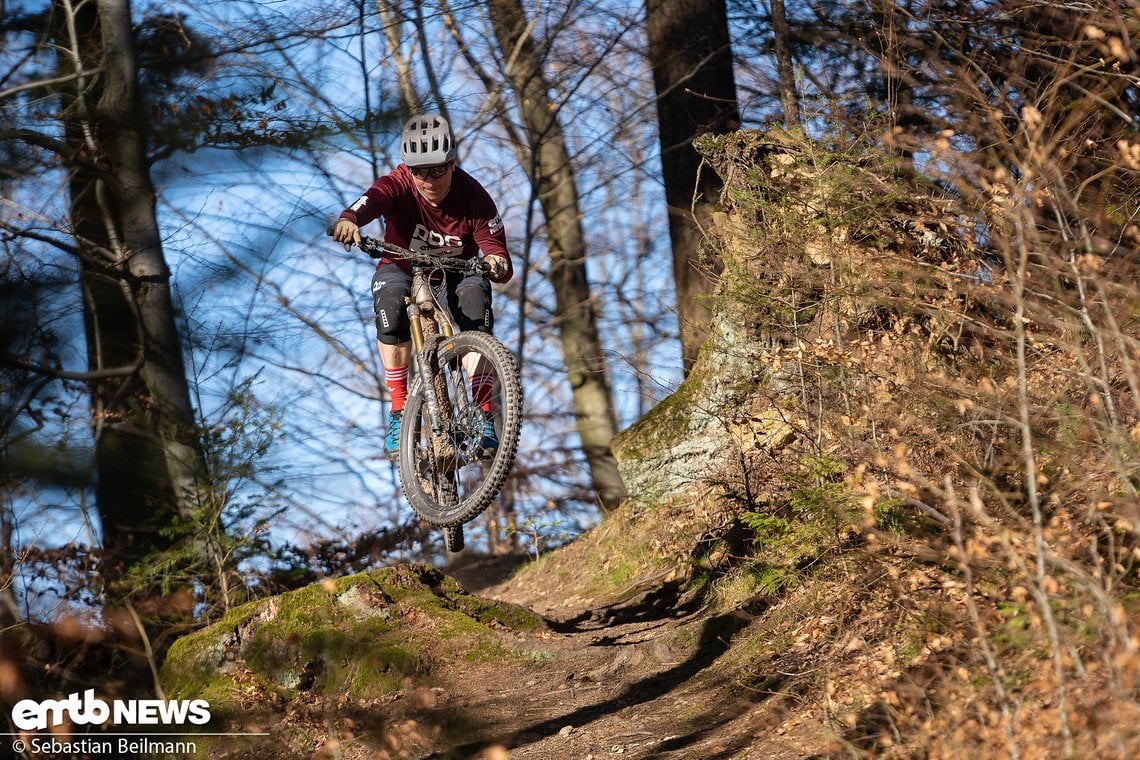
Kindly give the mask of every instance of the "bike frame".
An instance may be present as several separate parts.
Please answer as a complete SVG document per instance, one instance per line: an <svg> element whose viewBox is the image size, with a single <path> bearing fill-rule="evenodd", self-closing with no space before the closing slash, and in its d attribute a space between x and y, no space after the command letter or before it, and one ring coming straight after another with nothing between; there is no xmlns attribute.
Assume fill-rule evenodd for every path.
<svg viewBox="0 0 1140 760"><path fill-rule="evenodd" d="M440 271L445 281L447 273L441 265L416 261L414 253L383 241L367 237L362 239L361 248L377 259L384 250L411 263L413 280L410 295L405 298L406 308L409 319L414 361L413 373L426 375L424 385L428 390L425 397L430 427L435 434L447 433L448 421L439 410L447 406L446 389L438 380L437 373L423 370L434 366L431 357L436 345L435 337L449 338L459 333L459 328L447 307L440 303L431 287L429 271ZM453 271L484 274L481 261L456 261Z"/></svg>
<svg viewBox="0 0 1140 760"><path fill-rule="evenodd" d="M447 338L458 332L457 326L448 312L438 301L421 266L413 264L413 282L410 296L405 298L410 325L417 374L423 368L433 366L428 352L434 350L434 341L429 341L425 326L432 332L431 337L437 334ZM440 412L439 388L437 383L429 382L425 386L430 389L425 397L430 423L434 433L444 432L447 424Z"/></svg>
<svg viewBox="0 0 1140 760"><path fill-rule="evenodd" d="M445 337L450 337L459 331L450 315L437 300L421 267L413 265L413 282L410 295L405 300L410 321L413 346L416 356L421 355L425 345L425 337L424 324L432 325Z"/></svg>

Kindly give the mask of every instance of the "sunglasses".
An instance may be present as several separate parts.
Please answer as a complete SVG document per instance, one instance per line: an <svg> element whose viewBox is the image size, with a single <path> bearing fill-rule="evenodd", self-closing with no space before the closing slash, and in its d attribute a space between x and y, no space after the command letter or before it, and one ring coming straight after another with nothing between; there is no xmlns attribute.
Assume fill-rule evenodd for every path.
<svg viewBox="0 0 1140 760"><path fill-rule="evenodd" d="M430 178L435 179L442 177L451 167L450 161L442 165L431 167L425 167L415 168L409 167L412 174L416 177L422 179Z"/></svg>

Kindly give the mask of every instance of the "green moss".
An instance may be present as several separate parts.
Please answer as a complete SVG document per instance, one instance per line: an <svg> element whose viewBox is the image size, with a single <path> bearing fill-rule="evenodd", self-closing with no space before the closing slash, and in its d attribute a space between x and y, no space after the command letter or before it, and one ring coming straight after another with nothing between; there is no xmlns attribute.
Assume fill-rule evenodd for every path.
<svg viewBox="0 0 1140 760"><path fill-rule="evenodd" d="M330 666L320 683L326 694L348 693L353 699L370 699L399 691L404 676L420 674L425 664L414 653L416 648L393 642L385 644L374 644L362 652L358 650L351 656L341 658L334 666Z"/></svg>
<svg viewBox="0 0 1140 760"><path fill-rule="evenodd" d="M652 458L680 442L687 440L693 399L701 396L701 374L693 373L682 383L678 389L655 405L652 409L614 438L611 447L618 461L641 461Z"/></svg>
<svg viewBox="0 0 1140 760"><path fill-rule="evenodd" d="M166 693L173 699L189 698L200 695L210 701L212 705L231 701L232 683L228 677L220 676L218 670L226 661L230 641L238 629L247 624L259 608L260 602L251 602L225 612L221 619L210 627L210 634L200 632L176 639L165 659L162 674Z"/></svg>
<svg viewBox="0 0 1140 760"><path fill-rule="evenodd" d="M608 530L600 532L596 550L603 561L589 567L587 577L583 578L585 593L603 595L613 594L627 587L637 579L649 573L662 560L648 551L646 537L652 530L652 521L646 517L644 523L606 526Z"/></svg>
<svg viewBox="0 0 1140 760"><path fill-rule="evenodd" d="M492 602L473 596L464 596L458 606L459 610L481 625L497 624L517 631L536 631L546 627L546 621L541 616L526 608L516 605L498 602Z"/></svg>
<svg viewBox="0 0 1140 760"><path fill-rule="evenodd" d="M798 581L798 574L788 568L770 565L762 563L751 568L748 576L751 581L751 589L753 596L775 597L782 594L796 585Z"/></svg>
<svg viewBox="0 0 1140 760"><path fill-rule="evenodd" d="M991 639L994 644L1018 650L1024 650L1033 646L1035 640L1029 615L1023 604L1005 600L997 605L998 610L1003 616L1003 625L991 634Z"/></svg>
<svg viewBox="0 0 1140 760"><path fill-rule="evenodd" d="M904 503L901 499L894 497L884 497L875 502L873 509L876 525L882 530L898 535L902 535L906 529L907 520L903 509Z"/></svg>
<svg viewBox="0 0 1140 760"><path fill-rule="evenodd" d="M518 653L510 652L505 648L501 642L496 640L482 639L472 648L465 654L464 659L468 662L475 663L492 662L501 661L507 657L516 655Z"/></svg>
<svg viewBox="0 0 1140 760"><path fill-rule="evenodd" d="M908 663L918 658L921 654L923 650L923 642L915 637L908 637L897 647L895 656L904 663Z"/></svg>
<svg viewBox="0 0 1140 760"><path fill-rule="evenodd" d="M313 690L365 699L396 692L407 676L428 678L449 660L468 657L473 651L479 659L511 656L487 625L534 632L545 625L542 617L514 605L500 604L468 595L457 581L426 565L402 565L315 585L234 609L217 623L175 642L163 666L162 678L172 698L206 698L220 715L235 707L241 690L255 690L292 700L299 692ZM430 625L432 635L423 635L420 625Z"/></svg>

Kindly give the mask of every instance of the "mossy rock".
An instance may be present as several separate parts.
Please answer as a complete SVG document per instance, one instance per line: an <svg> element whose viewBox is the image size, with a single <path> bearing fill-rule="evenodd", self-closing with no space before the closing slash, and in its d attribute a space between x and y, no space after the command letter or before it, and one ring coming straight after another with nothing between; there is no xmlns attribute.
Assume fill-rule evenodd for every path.
<svg viewBox="0 0 1140 760"><path fill-rule="evenodd" d="M500 630L533 631L546 627L542 617L518 606L481 599L467 593L458 582L426 564L398 566L327 581L233 609L219 621L174 643L164 663L160 676L169 699L207 699L214 715L226 716L250 701L297 699L301 697L344 696L353 700L373 700L397 693L408 678L429 683L434 674L450 662L513 656L502 644Z"/></svg>

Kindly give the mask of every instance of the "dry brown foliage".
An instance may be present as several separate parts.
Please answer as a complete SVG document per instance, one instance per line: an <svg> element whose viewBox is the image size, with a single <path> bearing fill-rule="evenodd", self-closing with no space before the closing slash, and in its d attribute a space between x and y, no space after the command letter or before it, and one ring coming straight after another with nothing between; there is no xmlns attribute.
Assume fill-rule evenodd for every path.
<svg viewBox="0 0 1140 760"><path fill-rule="evenodd" d="M863 498L866 536L883 556L910 558L914 565L889 562L899 593L918 607L929 607L899 580L933 567L930 583L953 604L955 621L925 639L917 656L877 698L882 720L869 720L874 710L834 712L854 749L878 752L1021 756L1128 756L1140 740L1135 730L1140 669L1137 609L1140 508L1140 346L1137 342L1138 168L1130 158L1140 139L1123 135L1111 151L1088 135L1107 129L1092 114L1099 94L1073 104L1045 88L1045 100L1021 109L1011 132L979 151L979 134L993 134L993 121L910 144L932 155L923 173L862 138L824 143L781 131L707 139L701 150L727 181L726 212L712 231L726 265L725 309L770 344L765 402L779 407L819 453L847 463L849 483ZM1086 28L1086 38L1112 45Z"/></svg>

